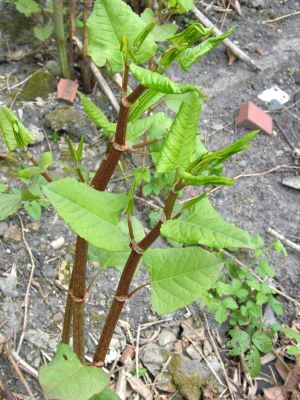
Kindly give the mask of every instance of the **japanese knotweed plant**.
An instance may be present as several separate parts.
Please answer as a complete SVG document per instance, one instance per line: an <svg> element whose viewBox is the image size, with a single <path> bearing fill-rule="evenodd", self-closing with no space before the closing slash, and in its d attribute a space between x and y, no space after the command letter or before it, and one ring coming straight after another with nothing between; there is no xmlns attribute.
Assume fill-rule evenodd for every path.
<svg viewBox="0 0 300 400"><path fill-rule="evenodd" d="M116 397L108 387L108 377L102 369L114 330L124 305L137 290L131 290L131 283L141 259L149 273L152 307L160 314L172 312L197 300L216 284L224 261L218 254L219 249L252 249L256 247L255 240L245 231L225 221L212 205L207 196L215 185L232 185L234 180L222 175L222 163L235 154L248 148L256 133L250 133L225 148L210 153L198 139L198 120L204 97L200 89L192 84L174 82L164 73L175 59L187 71L199 58L211 50L233 31L216 38L211 37L213 31L195 23L167 39L164 51L160 51L151 33L155 26L155 20L147 24L121 0L96 0L93 11L88 21L89 39L89 54L98 66L107 66L110 72L121 72L123 76L119 115L116 123L110 121L104 113L82 94L78 94L87 113L108 138L108 145L99 167L89 180L91 172L84 169L82 162L84 144L82 139L76 149L69 140L70 153L75 168L68 178L55 180L47 170L53 161L51 152L42 153L37 161L27 148L35 138L8 108L0 107L0 129L9 151L16 151L33 165L22 165L18 173L24 184L23 190L0 194L0 218L5 219L27 204L51 204L59 215L77 235L74 264L67 298L61 343L53 360L40 369L39 378L46 397L50 399L80 400L112 398ZM121 159L128 153L137 151L148 147L154 164L152 174L166 177L164 205L159 219L146 235L142 224L134 214L134 195L138 179L144 171L133 171L134 179L124 193L113 193L105 191ZM90 365L85 363L85 303L94 281L86 283L87 256L101 261L100 268L111 266L123 268L121 277ZM183 190L190 185L202 188L201 194L182 203L177 201ZM176 115L172 118L163 112L148 112L163 102L176 104ZM150 248L160 235L182 245L172 248ZM128 80L130 72L138 83L132 91L128 90ZM73 351L69 346L71 334L73 338Z"/></svg>

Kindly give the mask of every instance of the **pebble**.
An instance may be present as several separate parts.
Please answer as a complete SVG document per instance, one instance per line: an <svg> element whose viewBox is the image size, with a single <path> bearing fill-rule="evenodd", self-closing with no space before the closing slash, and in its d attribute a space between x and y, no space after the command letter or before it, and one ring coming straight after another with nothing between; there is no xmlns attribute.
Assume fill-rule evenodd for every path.
<svg viewBox="0 0 300 400"><path fill-rule="evenodd" d="M13 225L12 225L4 232L3 237L4 241L5 241L8 243L16 244L20 242L21 242L22 238L21 232L19 228L17 226Z"/></svg>
<svg viewBox="0 0 300 400"><path fill-rule="evenodd" d="M164 358L161 352L162 351L160 347L156 344L155 343L151 343L147 345L146 345L141 353L141 359L146 368L148 369L150 373L156 376L158 372L159 372L164 361Z"/></svg>
<svg viewBox="0 0 300 400"><path fill-rule="evenodd" d="M51 247L55 250L56 250L60 248L64 245L65 241L65 239L61 236L50 243Z"/></svg>
<svg viewBox="0 0 300 400"><path fill-rule="evenodd" d="M265 326L271 326L278 323L278 322L274 313L274 312L270 306L270 305L267 304L265 308L263 318Z"/></svg>
<svg viewBox="0 0 300 400"><path fill-rule="evenodd" d="M274 99L272 100L271 100L268 106L268 109L271 111L277 111L282 109L283 107L283 106L278 100Z"/></svg>
<svg viewBox="0 0 300 400"><path fill-rule="evenodd" d="M172 345L177 339L174 333L168 330L164 329L160 334L158 337L158 339L159 345L164 347L168 345Z"/></svg>
<svg viewBox="0 0 300 400"><path fill-rule="evenodd" d="M8 224L5 222L0 222L0 237L4 235L5 232L8 228Z"/></svg>
<svg viewBox="0 0 300 400"><path fill-rule="evenodd" d="M186 351L189 356L192 360L198 360L202 359L202 357L198 351L196 350L195 346L191 344L191 345L188 346L185 351Z"/></svg>
<svg viewBox="0 0 300 400"><path fill-rule="evenodd" d="M293 78L296 84L299 85L300 85L300 69L299 71L295 71L293 74Z"/></svg>

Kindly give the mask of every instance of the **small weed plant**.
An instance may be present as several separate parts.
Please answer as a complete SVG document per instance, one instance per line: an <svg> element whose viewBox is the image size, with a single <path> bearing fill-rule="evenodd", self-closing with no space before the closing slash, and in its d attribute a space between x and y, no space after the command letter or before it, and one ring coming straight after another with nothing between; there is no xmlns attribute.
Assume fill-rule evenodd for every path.
<svg viewBox="0 0 300 400"><path fill-rule="evenodd" d="M19 191L2 184L0 198L0 219L4 220L24 207L33 218L40 218L42 208L51 205L57 213L77 235L74 261L67 298L61 342L52 361L40 369L39 376L46 398L69 400L98 400L118 397L108 388L109 376L102 369L112 336L124 305L140 288L132 290L131 283L141 259L149 273L152 307L159 314L169 313L187 305L202 297L221 323L230 311L230 344L232 356L245 352L248 366L253 375L257 374L259 353L271 349L271 339L262 322L262 305L269 303L276 313L281 313L281 307L267 282L258 283L247 269L238 267L227 259L220 249L232 252L241 249L260 250L262 243L245 231L225 221L207 198L214 185L232 185L234 180L222 175L222 164L234 155L248 148L257 132L250 133L226 147L213 152L206 149L198 137L198 120L205 96L199 88L193 84L174 82L165 74L171 63L177 61L184 71L189 70L198 59L210 51L232 33L232 28L222 36L212 37L213 31L195 23L163 40L165 45L160 47L152 34L156 26L155 19L147 23L120 0L96 0L87 24L89 35L89 55L99 67L106 66L111 73L122 72L123 80L118 121L113 123L91 100L81 93L79 95L86 113L107 137L107 149L97 171L88 171L84 166L84 139L76 146L68 139L69 149L73 167L68 177L57 179L51 176L52 152L44 152L36 159L29 150L35 136L18 120L13 111L5 107L0 107L0 129L9 152L16 152L21 160L18 174L24 186ZM119 267L122 273L91 363L85 363L85 303L98 274L87 283L87 258L100 262L99 270L108 267ZM138 168L124 173L133 177L125 193L114 193L106 191L109 182L121 160L129 153L135 153L148 148L154 168ZM135 215L135 192L144 180L144 195L160 192L162 181L164 188L164 206L159 215L151 215L152 226L148 234ZM190 186L199 186L200 194L183 202L177 202L183 190ZM177 246L167 248L150 248L160 235ZM273 273L265 260L261 260L258 271L262 278ZM156 111L157 105L164 104L176 112L172 118L169 111ZM128 90L129 72L138 83L132 91ZM69 346L71 335L73 348Z"/></svg>

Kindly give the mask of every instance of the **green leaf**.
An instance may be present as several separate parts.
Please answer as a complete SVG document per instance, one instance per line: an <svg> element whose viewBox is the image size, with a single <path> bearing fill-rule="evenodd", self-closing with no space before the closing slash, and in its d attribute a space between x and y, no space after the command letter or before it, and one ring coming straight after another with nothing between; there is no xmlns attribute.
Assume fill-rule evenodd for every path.
<svg viewBox="0 0 300 400"><path fill-rule="evenodd" d="M52 153L50 152L47 152L43 153L39 163L39 166L41 169L43 173L53 162Z"/></svg>
<svg viewBox="0 0 300 400"><path fill-rule="evenodd" d="M246 355L245 358L247 368L251 376L251 377L255 378L258 374L260 372L261 364L260 359L260 355L256 348L253 347Z"/></svg>
<svg viewBox="0 0 300 400"><path fill-rule="evenodd" d="M219 281L216 285L216 289L218 293L219 296L228 295L234 294L230 285L226 283Z"/></svg>
<svg viewBox="0 0 300 400"><path fill-rule="evenodd" d="M161 228L161 234L169 239L174 240L180 243L201 244L215 248L252 248L253 246L250 235L245 231L223 220L213 207L208 199L204 198L195 205L191 210L188 216L184 219L171 220L164 223Z"/></svg>
<svg viewBox="0 0 300 400"><path fill-rule="evenodd" d="M217 322L221 323L225 322L228 316L228 314L226 306L221 302L217 308L215 312L215 318Z"/></svg>
<svg viewBox="0 0 300 400"><path fill-rule="evenodd" d="M94 395L99 393L107 386L109 379L107 375L99 368L92 366L83 365L68 345L60 343L58 346L56 354L53 360L47 365L40 368L39 373L39 380L47 399L68 400L88 400Z"/></svg>
<svg viewBox="0 0 300 400"><path fill-rule="evenodd" d="M126 250L122 251L110 251L90 245L88 255L90 260L93 261L98 262L102 268L110 267L114 267L122 270L130 254L130 250L128 244ZM133 216L131 219L135 240L139 241L143 239L145 235L143 227L139 220ZM119 228L124 234L127 238L128 243L130 242L130 238L128 228L127 220L122 220L119 224Z"/></svg>
<svg viewBox="0 0 300 400"><path fill-rule="evenodd" d="M170 36L174 35L178 28L179 27L175 24L171 23L167 23L167 24L160 25L156 25L153 30L152 29L151 35L155 41L162 42L167 40ZM149 24L155 17L155 16L153 12L150 8L146 8L141 15L142 20L147 24Z"/></svg>
<svg viewBox="0 0 300 400"><path fill-rule="evenodd" d="M196 150L196 138L198 122L201 106L202 105L196 94L191 93L182 103L178 113L168 132L160 153L157 165L157 171L161 173L175 170L176 168L181 167L185 168L189 165Z"/></svg>
<svg viewBox="0 0 300 400"><path fill-rule="evenodd" d="M270 294L268 302L275 313L277 315L283 315L283 308L282 304L278 301L271 295Z"/></svg>
<svg viewBox="0 0 300 400"><path fill-rule="evenodd" d="M37 39L43 42L50 38L54 30L52 25L49 21L46 25L42 26L35 26L34 29L34 34Z"/></svg>
<svg viewBox="0 0 300 400"><path fill-rule="evenodd" d="M194 47L186 49L186 50L179 54L178 59L180 65L184 71L188 71L196 61L204 55L209 52L215 47L224 41L227 37L231 35L235 29L234 26L227 31L223 34L215 37L208 38L198 45Z"/></svg>
<svg viewBox="0 0 300 400"><path fill-rule="evenodd" d="M228 185L228 186L232 185L235 181L236 180L228 178L221 176L195 176L187 172L180 173L180 177L186 181L186 184L202 186L200 185Z"/></svg>
<svg viewBox="0 0 300 400"><path fill-rule="evenodd" d="M294 340L298 343L300 344L300 332L292 328L283 328L282 330L285 335L290 339Z"/></svg>
<svg viewBox="0 0 300 400"><path fill-rule="evenodd" d="M108 64L112 73L123 71L123 56L120 50L123 35L127 37L129 46L131 48L137 36L137 33L142 31L146 25L140 17L132 11L130 7L123 1L119 0L96 0L92 13L88 20L87 25L89 37L89 44L88 53L96 64L100 67ZM144 41L135 56L137 63L143 63L152 58L156 51L156 45L150 34Z"/></svg>
<svg viewBox="0 0 300 400"><path fill-rule="evenodd" d="M92 397L90 400L120 400L119 396L108 387L107 387L104 389L98 394Z"/></svg>
<svg viewBox="0 0 300 400"><path fill-rule="evenodd" d="M25 127L18 119L14 113L10 109L6 107L0 107L0 131L5 141L7 147L9 151L13 151L17 147L26 147L26 145L34 140L35 138Z"/></svg>
<svg viewBox="0 0 300 400"><path fill-rule="evenodd" d="M25 168L23 169L18 172L18 176L25 179L30 179L30 178L41 174L42 170L39 166L33 166L35 167L31 167Z"/></svg>
<svg viewBox="0 0 300 400"><path fill-rule="evenodd" d="M136 139L138 138L148 130L149 130L154 123L159 123L165 118L165 114L163 112L159 112L155 114L154 114L142 119L135 120L131 122L128 123L126 135L126 143L128 144L135 143Z"/></svg>
<svg viewBox="0 0 300 400"><path fill-rule="evenodd" d="M83 106L86 112L89 117L98 127L102 128L106 132L110 134L115 133L116 128L116 124L115 123L111 123L106 116L101 110L101 109L94 104L89 98L85 96L80 92L78 90L78 94L81 100Z"/></svg>
<svg viewBox="0 0 300 400"><path fill-rule="evenodd" d="M82 160L83 152L84 136L81 136L80 141L76 150L76 153L77 161L81 161Z"/></svg>
<svg viewBox="0 0 300 400"><path fill-rule="evenodd" d="M236 356L240 355L242 352L246 352L249 349L250 345L250 337L248 333L238 328L236 328L231 330L230 329L229 333L232 339L231 340L227 342L227 346L232 349L229 353L229 355Z"/></svg>
<svg viewBox="0 0 300 400"><path fill-rule="evenodd" d="M231 297L227 297L223 299L223 302L224 306L232 310L238 309L238 305L235 300Z"/></svg>
<svg viewBox="0 0 300 400"><path fill-rule="evenodd" d="M266 259L262 259L261 261L260 259L259 265L257 271L260 276L264 278L268 276L273 277L276 275L275 271L269 264L268 260Z"/></svg>
<svg viewBox="0 0 300 400"><path fill-rule="evenodd" d="M256 298L256 304L258 305L262 305L268 302L268 296L260 292L258 292Z"/></svg>
<svg viewBox="0 0 300 400"><path fill-rule="evenodd" d="M187 28L173 36L168 38L170 41L175 43L179 45L186 43L190 46L191 45L201 38L210 36L213 32L213 28L207 28L202 25L203 24L197 23L192 23L194 24L190 24Z"/></svg>
<svg viewBox="0 0 300 400"><path fill-rule="evenodd" d="M150 108L157 104L157 103L163 99L165 93L161 93L154 90L148 89L148 90L144 92L134 104L130 107L129 116L128 118L129 122L137 119L141 117L144 113L146 111Z"/></svg>
<svg viewBox="0 0 300 400"><path fill-rule="evenodd" d="M282 242L278 239L274 241L273 246L276 252L281 253L285 255L286 256L288 255L287 251L285 247Z"/></svg>
<svg viewBox="0 0 300 400"><path fill-rule="evenodd" d="M36 13L40 12L40 7L37 2L36 2L33 0L16 0L15 3L16 9L21 13L28 17L33 14Z"/></svg>
<svg viewBox="0 0 300 400"><path fill-rule="evenodd" d="M4 193L8 191L9 187L7 184L0 184L0 193Z"/></svg>
<svg viewBox="0 0 300 400"><path fill-rule="evenodd" d="M15 213L20 209L22 204L21 199L21 193L18 191L17 193L9 194L0 194L0 221L4 220L11 215Z"/></svg>
<svg viewBox="0 0 300 400"><path fill-rule="evenodd" d="M288 346L287 349L287 353L290 355L296 355L294 356L300 355L300 347L292 346Z"/></svg>
<svg viewBox="0 0 300 400"><path fill-rule="evenodd" d="M204 97L199 88L192 84L178 83L174 82L167 77L160 74L141 67L137 65L132 63L130 66L130 71L141 84L146 87L159 92L167 94L180 94L190 92L196 92L203 97Z"/></svg>
<svg viewBox="0 0 300 400"><path fill-rule="evenodd" d="M139 50L146 39L153 30L155 27L157 23L155 19L152 19L141 31L136 37L134 40L133 45L133 50L135 54Z"/></svg>
<svg viewBox="0 0 300 400"><path fill-rule="evenodd" d="M30 217L34 219L35 220L40 220L41 216L41 206L38 201L34 201L30 202L26 202L24 205L25 210L26 210Z"/></svg>
<svg viewBox="0 0 300 400"><path fill-rule="evenodd" d="M252 339L253 344L257 347L257 349L264 353L266 353L272 350L272 341L270 337L265 332L261 331L257 331L253 334Z"/></svg>
<svg viewBox="0 0 300 400"><path fill-rule="evenodd" d="M168 0L168 6L176 9L179 13L185 13L189 11L193 8L193 5L194 1L192 0Z"/></svg>
<svg viewBox="0 0 300 400"><path fill-rule="evenodd" d="M120 214L125 208L127 204L127 196L124 194L115 194L107 192L99 192L83 183L79 182L72 178L68 178L51 183L43 187L43 191L60 216L77 234L95 246L109 250L120 251L127 250L129 243L126 237L116 225Z"/></svg>
<svg viewBox="0 0 300 400"><path fill-rule="evenodd" d="M172 312L191 303L196 300L212 287L218 277L222 263L220 259L214 255L206 251L196 247L160 249L149 249L143 256L143 260L150 273L151 287L151 302L154 309L157 313L162 314Z"/></svg>

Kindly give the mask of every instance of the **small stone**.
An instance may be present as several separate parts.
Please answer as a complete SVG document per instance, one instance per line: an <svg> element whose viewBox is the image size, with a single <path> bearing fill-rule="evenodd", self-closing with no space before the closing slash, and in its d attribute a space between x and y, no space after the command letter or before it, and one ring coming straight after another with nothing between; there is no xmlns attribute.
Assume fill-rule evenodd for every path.
<svg viewBox="0 0 300 400"><path fill-rule="evenodd" d="M268 106L268 109L271 111L277 111L282 109L283 107L281 103L277 100L273 99L274 100L271 100Z"/></svg>
<svg viewBox="0 0 300 400"><path fill-rule="evenodd" d="M20 242L21 242L22 238L21 232L17 226L13 225L12 225L4 232L3 237L4 241L5 241L8 243L16 244Z"/></svg>
<svg viewBox="0 0 300 400"><path fill-rule="evenodd" d="M46 68L48 69L51 74L55 76L60 74L60 70L59 65L55 60L48 60L46 64Z"/></svg>
<svg viewBox="0 0 300 400"><path fill-rule="evenodd" d="M63 107L50 111L45 117L45 124L55 131L65 131L69 134L73 135L75 139L79 140L83 132L85 132L85 136L92 137L94 136L94 129L90 120L86 115L74 106L63 106Z"/></svg>
<svg viewBox="0 0 300 400"><path fill-rule="evenodd" d="M141 353L141 359L146 368L148 369L150 373L156 376L159 371L160 371L161 367L164 362L164 358L161 352L161 348L156 344L155 343L151 343L147 345L146 345Z"/></svg>
<svg viewBox="0 0 300 400"><path fill-rule="evenodd" d="M53 320L54 322L58 322L62 321L64 317L63 313L59 312L55 314L54 313Z"/></svg>
<svg viewBox="0 0 300 400"><path fill-rule="evenodd" d="M171 378L169 375L165 374L163 374L160 378L157 383L157 388L162 391L168 393L175 393L177 390L175 385L171 382Z"/></svg>
<svg viewBox="0 0 300 400"><path fill-rule="evenodd" d="M295 71L293 74L293 78L296 84L299 85L300 85L300 69L299 71Z"/></svg>
<svg viewBox="0 0 300 400"><path fill-rule="evenodd" d="M212 129L215 131L221 131L224 127L222 124L216 123L212 125Z"/></svg>
<svg viewBox="0 0 300 400"><path fill-rule="evenodd" d="M240 160L238 163L238 165L242 168L246 168L248 164L246 160Z"/></svg>
<svg viewBox="0 0 300 400"><path fill-rule="evenodd" d="M263 318L265 327L266 326L271 326L278 323L277 319L276 318L273 310L268 303L265 308Z"/></svg>
<svg viewBox="0 0 300 400"><path fill-rule="evenodd" d="M186 349L186 351L189 356L192 360L198 360L202 359L202 357L195 347L195 346L191 344L192 345L189 345Z"/></svg>
<svg viewBox="0 0 300 400"><path fill-rule="evenodd" d="M158 337L158 341L160 346L164 346L163 347L171 344L172 345L177 339L174 333L168 330L164 329L160 334Z"/></svg>
<svg viewBox="0 0 300 400"><path fill-rule="evenodd" d="M28 229L29 229L36 232L39 231L40 227L40 224L35 222L33 222L27 225Z"/></svg>
<svg viewBox="0 0 300 400"><path fill-rule="evenodd" d="M219 360L214 356L211 355L206 358L213 370L217 373L221 370L221 364Z"/></svg>
<svg viewBox="0 0 300 400"><path fill-rule="evenodd" d="M59 238L51 242L50 244L53 249L56 250L60 248L64 245L65 241L66 240L62 237L59 237Z"/></svg>
<svg viewBox="0 0 300 400"><path fill-rule="evenodd" d="M282 184L286 186L290 187L294 189L300 190L300 176L294 176L292 177L288 177L283 179Z"/></svg>
<svg viewBox="0 0 300 400"><path fill-rule="evenodd" d="M8 228L8 224L5 222L0 222L0 237L4 235L5 232Z"/></svg>

